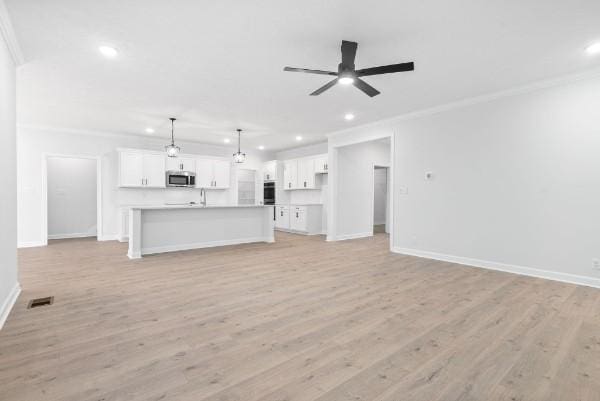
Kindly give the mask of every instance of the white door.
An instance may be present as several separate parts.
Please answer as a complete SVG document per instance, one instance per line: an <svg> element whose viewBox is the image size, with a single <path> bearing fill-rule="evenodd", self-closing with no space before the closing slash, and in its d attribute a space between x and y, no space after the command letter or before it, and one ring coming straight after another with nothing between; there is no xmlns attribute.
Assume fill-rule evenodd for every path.
<svg viewBox="0 0 600 401"><path fill-rule="evenodd" d="M165 187L165 156L158 154L143 154L143 165L144 175L146 186L151 187Z"/></svg>
<svg viewBox="0 0 600 401"><path fill-rule="evenodd" d="M129 187L139 187L145 185L143 173L143 156L141 153L127 152L120 152L119 168L120 170L120 186Z"/></svg>
<svg viewBox="0 0 600 401"><path fill-rule="evenodd" d="M297 160L289 160L284 162L284 190L296 189L297 185L298 168L298 164Z"/></svg>
<svg viewBox="0 0 600 401"><path fill-rule="evenodd" d="M195 180L197 188L209 188L213 187L213 160L207 159L196 159L195 165L196 167L196 175Z"/></svg>
<svg viewBox="0 0 600 401"><path fill-rule="evenodd" d="M298 231L307 231L306 209L301 207L294 207L291 212L290 221L290 229Z"/></svg>
<svg viewBox="0 0 600 401"><path fill-rule="evenodd" d="M284 206L277 206L276 209L276 217L275 226L278 228L285 229L289 229L290 227L290 223L289 208Z"/></svg>
<svg viewBox="0 0 600 401"><path fill-rule="evenodd" d="M230 188L230 162L217 160L214 163L214 177L213 179L215 188Z"/></svg>

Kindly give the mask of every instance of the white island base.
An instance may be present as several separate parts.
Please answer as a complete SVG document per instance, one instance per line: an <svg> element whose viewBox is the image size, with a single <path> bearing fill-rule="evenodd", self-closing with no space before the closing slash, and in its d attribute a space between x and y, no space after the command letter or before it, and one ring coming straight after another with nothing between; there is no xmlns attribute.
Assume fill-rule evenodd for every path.
<svg viewBox="0 0 600 401"><path fill-rule="evenodd" d="M166 205L164 206L149 206L131 207L129 215L129 245L128 256L132 259L140 258L144 255L209 247L258 242L274 242L274 233L273 206L178 206Z"/></svg>

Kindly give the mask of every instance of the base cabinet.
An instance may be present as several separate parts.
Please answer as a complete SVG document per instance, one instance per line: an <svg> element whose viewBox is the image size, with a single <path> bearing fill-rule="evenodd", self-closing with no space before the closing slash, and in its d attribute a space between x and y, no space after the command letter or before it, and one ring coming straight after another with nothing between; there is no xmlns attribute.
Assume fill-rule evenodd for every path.
<svg viewBox="0 0 600 401"><path fill-rule="evenodd" d="M311 235L322 234L322 205L292 205L288 206L276 206L276 217L275 228L282 231L288 231L303 234Z"/></svg>
<svg viewBox="0 0 600 401"><path fill-rule="evenodd" d="M285 206L276 206L275 227L278 229L282 229L286 230L290 228L289 207Z"/></svg>

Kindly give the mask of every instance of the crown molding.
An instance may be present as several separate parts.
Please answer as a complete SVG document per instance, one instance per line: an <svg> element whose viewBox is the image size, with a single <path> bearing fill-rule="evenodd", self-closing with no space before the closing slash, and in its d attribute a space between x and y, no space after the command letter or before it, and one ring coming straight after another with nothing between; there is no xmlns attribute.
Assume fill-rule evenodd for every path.
<svg viewBox="0 0 600 401"><path fill-rule="evenodd" d="M21 124L17 124L17 131L24 130L62 134L100 137L115 138L132 138L141 139L153 144L164 145L166 141L170 141L170 137L162 137L139 134L134 134L123 132L115 132L95 130L80 129L46 125ZM230 146L225 146L218 144L187 139L178 139L178 142L185 144L195 144L207 146L220 150L229 150L234 149Z"/></svg>
<svg viewBox="0 0 600 401"><path fill-rule="evenodd" d="M382 125L396 123L402 121L411 120L452 110L463 108L474 105L489 102L503 98L529 93L554 87L574 83L581 81L600 77L600 69L592 69L582 73L566 75L550 79L538 81L525 85L483 95L469 98L407 113L392 117L333 132L326 134L327 139L331 139L340 135L353 133L365 129L378 127Z"/></svg>
<svg viewBox="0 0 600 401"><path fill-rule="evenodd" d="M10 17L4 1L0 0L0 32L4 38L10 53L16 66L24 64L25 60L12 25Z"/></svg>

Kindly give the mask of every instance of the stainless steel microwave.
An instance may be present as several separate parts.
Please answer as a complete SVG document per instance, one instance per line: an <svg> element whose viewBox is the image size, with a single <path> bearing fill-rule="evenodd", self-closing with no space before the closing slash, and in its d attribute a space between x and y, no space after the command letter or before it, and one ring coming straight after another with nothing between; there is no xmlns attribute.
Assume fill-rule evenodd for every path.
<svg viewBox="0 0 600 401"><path fill-rule="evenodd" d="M181 171L174 170L166 172L166 187L195 187L195 173L188 171Z"/></svg>

